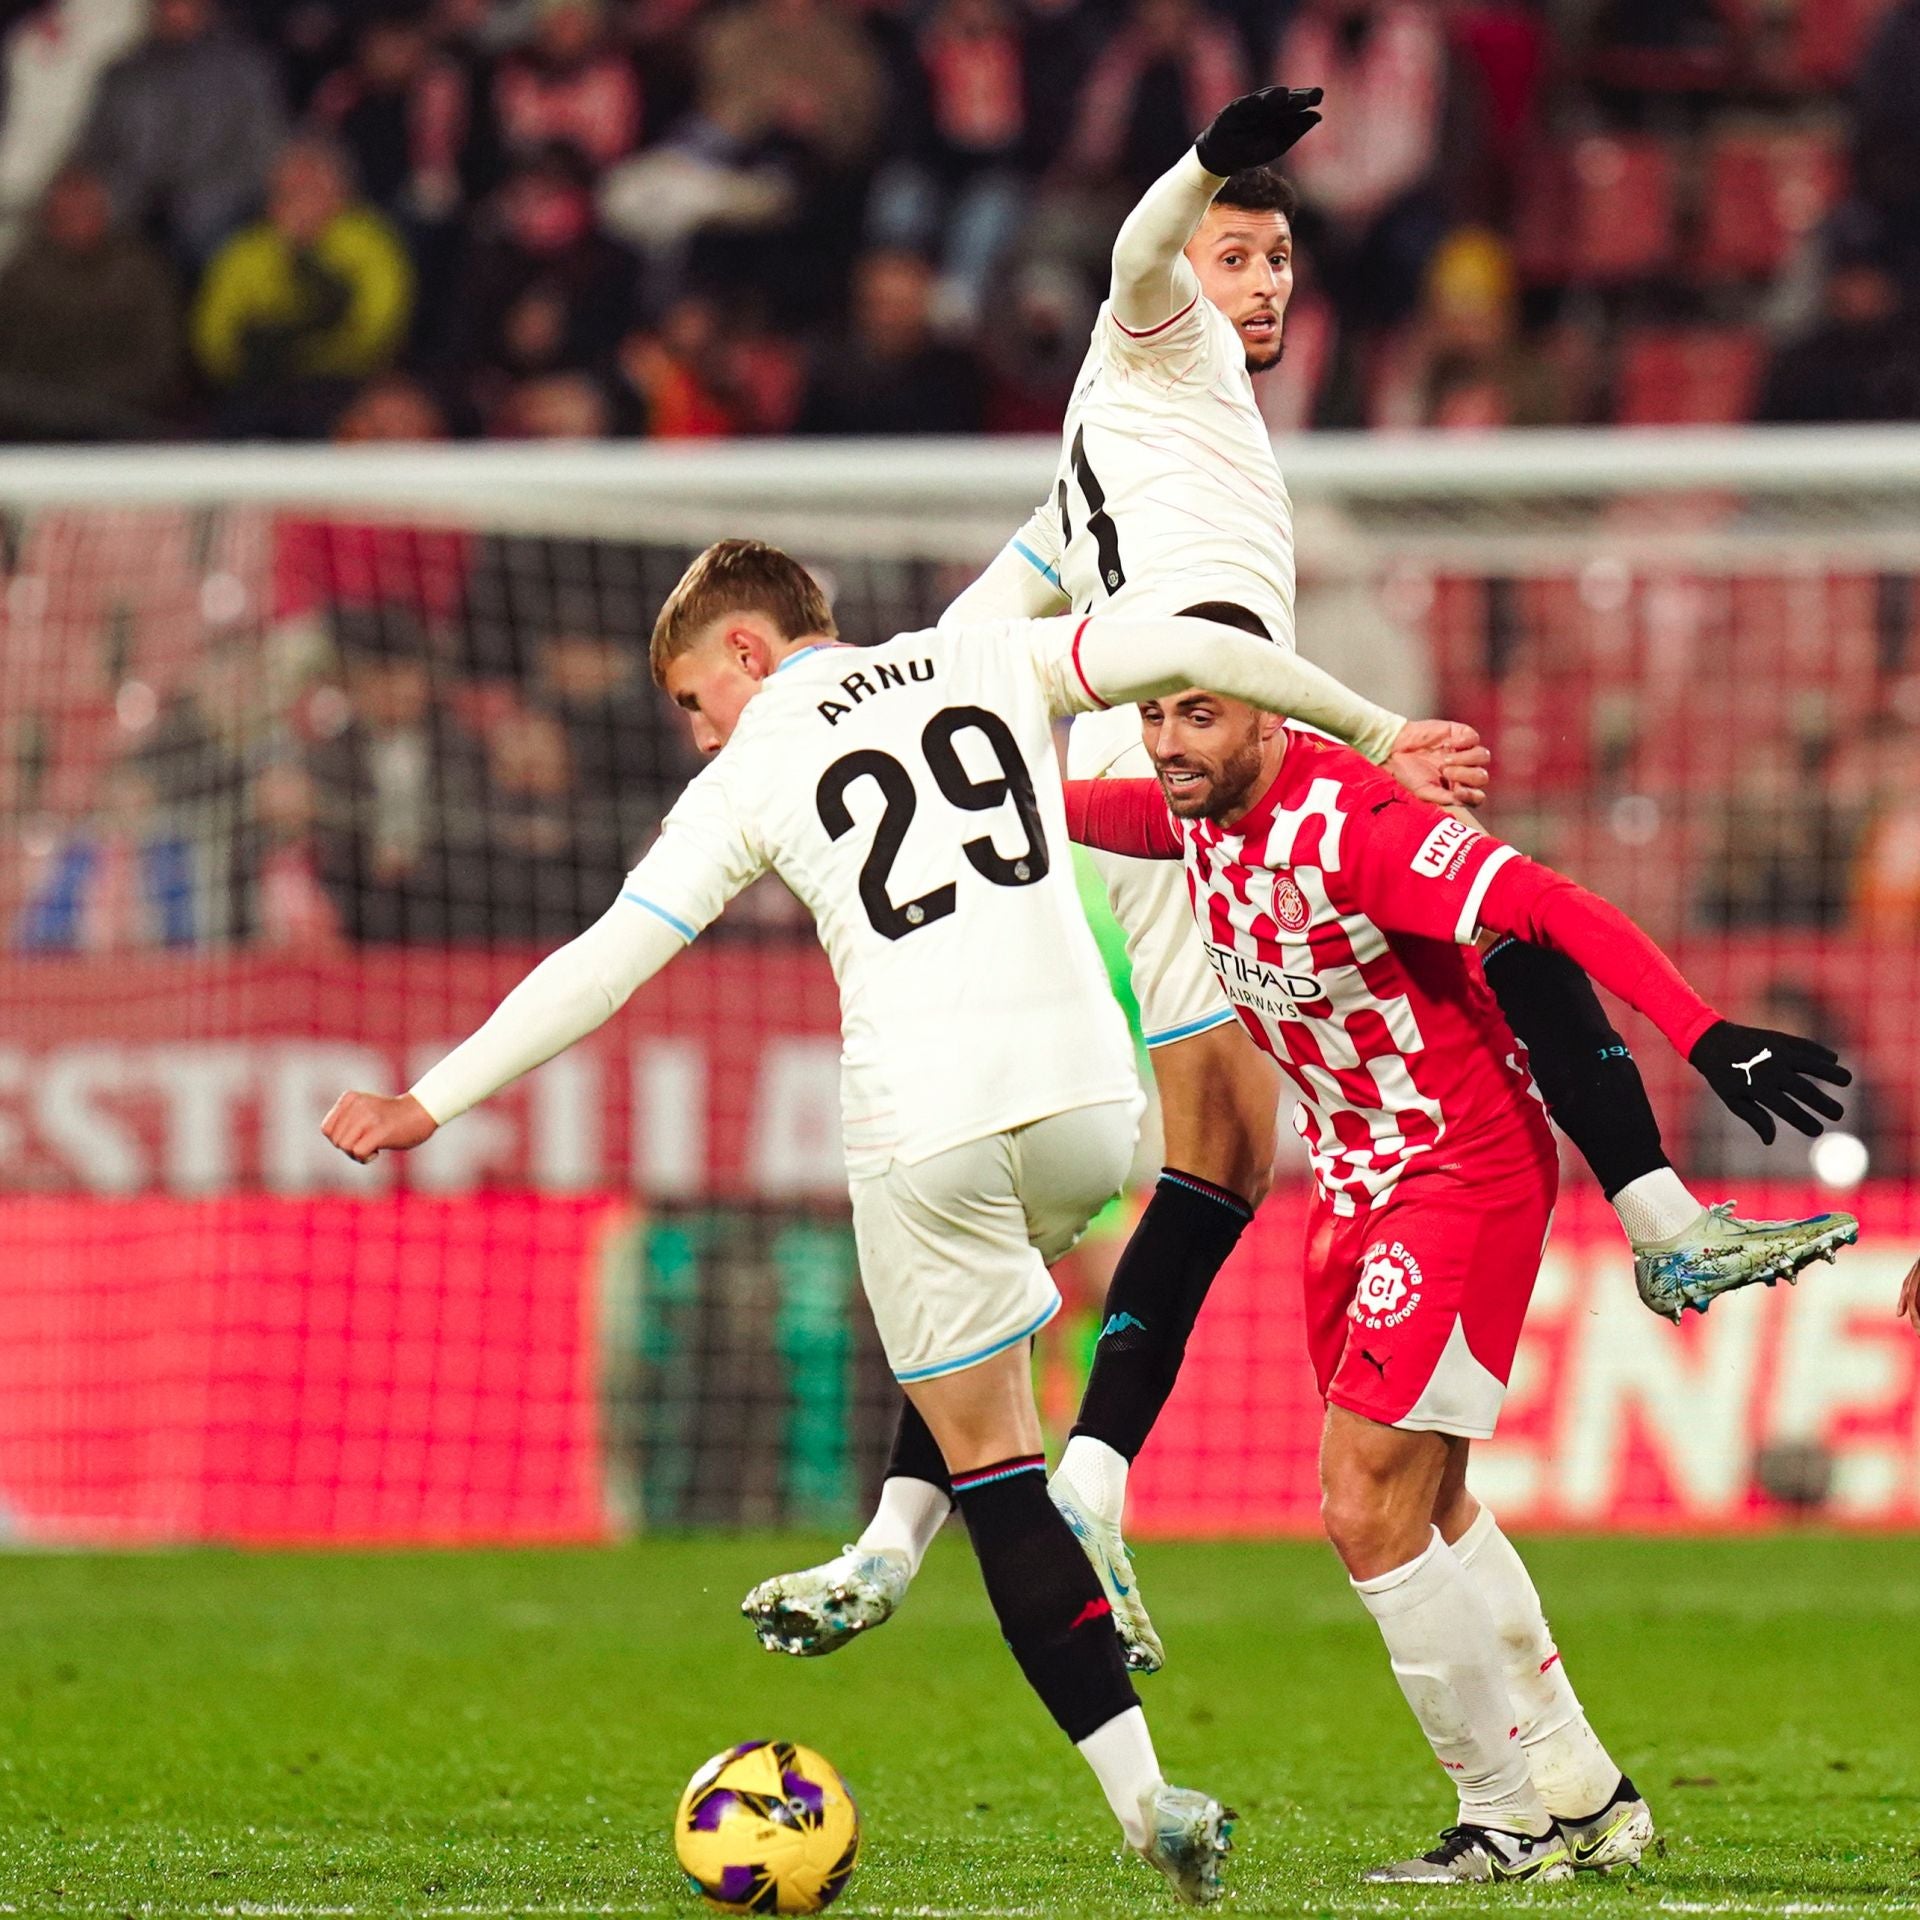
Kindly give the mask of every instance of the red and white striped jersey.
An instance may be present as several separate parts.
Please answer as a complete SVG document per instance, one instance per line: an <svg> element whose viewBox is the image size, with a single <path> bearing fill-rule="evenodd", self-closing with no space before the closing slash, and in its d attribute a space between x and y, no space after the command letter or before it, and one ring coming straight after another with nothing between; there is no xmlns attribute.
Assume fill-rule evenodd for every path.
<svg viewBox="0 0 1920 1920"><path fill-rule="evenodd" d="M1315 734L1292 731L1279 774L1253 809L1232 827L1174 819L1155 783L1088 782L1089 802L1110 814L1088 841L1121 852L1182 852L1195 916L1213 969L1248 1033L1278 1062L1301 1096L1294 1123L1308 1145L1317 1182L1337 1213L1369 1208L1423 1157L1505 1159L1522 1133L1531 1151L1547 1124L1518 1043L1504 1021L1472 949L1489 886L1517 851L1411 796L1362 756ZM1135 839L1113 831L1121 809L1134 811Z"/></svg>

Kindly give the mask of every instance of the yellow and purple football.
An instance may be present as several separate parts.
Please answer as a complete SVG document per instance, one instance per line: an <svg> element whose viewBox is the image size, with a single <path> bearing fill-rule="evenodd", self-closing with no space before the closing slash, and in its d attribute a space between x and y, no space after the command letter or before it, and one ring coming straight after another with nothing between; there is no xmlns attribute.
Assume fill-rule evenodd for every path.
<svg viewBox="0 0 1920 1920"><path fill-rule="evenodd" d="M674 1823L678 1862L694 1888L714 1910L730 1913L813 1914L827 1907L846 1886L856 1863L859 1845L859 1814L845 1781L833 1766L810 1748L780 1741L748 1741L715 1755L694 1774L682 1796Z"/></svg>

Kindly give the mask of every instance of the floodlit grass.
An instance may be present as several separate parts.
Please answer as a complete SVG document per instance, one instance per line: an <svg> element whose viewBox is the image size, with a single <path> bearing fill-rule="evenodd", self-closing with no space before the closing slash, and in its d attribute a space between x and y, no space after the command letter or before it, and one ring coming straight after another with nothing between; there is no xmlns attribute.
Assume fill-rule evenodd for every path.
<svg viewBox="0 0 1920 1920"><path fill-rule="evenodd" d="M833 1550L825 1540L709 1538L648 1541L609 1552L14 1558L0 1563L0 1908L43 1914L617 1914L698 1912L674 1868L667 1825L684 1777L722 1744L764 1733L814 1744L851 1776L866 1819L866 1855L837 1913L1145 1914L1172 1909L1156 1876L1121 1857L1093 1781L1024 1689L994 1630L962 1540L944 1539L899 1620L830 1660L789 1662L760 1653L734 1608L753 1578ZM1811 1537L1718 1541L1547 1541L1528 1549L1576 1681L1600 1730L1652 1801L1670 1843L1664 1859L1638 1875L1527 1892L1439 1894L1362 1888L1361 1868L1422 1846L1450 1814L1443 1784L1399 1697L1375 1634L1324 1548L1302 1544L1145 1547L1140 1566L1171 1664L1141 1688L1170 1777L1217 1791L1242 1813L1232 1905L1240 1913L1343 1915L1548 1908L1568 1913L1920 1912L1920 1540Z"/></svg>

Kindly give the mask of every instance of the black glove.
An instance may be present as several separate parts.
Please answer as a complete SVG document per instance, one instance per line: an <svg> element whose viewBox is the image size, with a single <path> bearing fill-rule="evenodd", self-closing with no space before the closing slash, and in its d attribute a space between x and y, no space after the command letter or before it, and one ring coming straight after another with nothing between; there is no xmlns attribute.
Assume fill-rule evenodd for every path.
<svg viewBox="0 0 1920 1920"><path fill-rule="evenodd" d="M1811 1083L1816 1080L1839 1086L1850 1085L1851 1075L1832 1050L1814 1041L1778 1031L1742 1026L1722 1020L1709 1027L1695 1044L1688 1057L1724 1104L1770 1145L1775 1137L1774 1115L1807 1136L1819 1135L1823 1128L1814 1113L1834 1122L1842 1118L1842 1106Z"/></svg>
<svg viewBox="0 0 1920 1920"><path fill-rule="evenodd" d="M1279 159L1322 119L1314 110L1324 97L1322 88L1290 89L1267 87L1228 102L1197 140L1194 148L1203 167L1211 173L1226 176Z"/></svg>

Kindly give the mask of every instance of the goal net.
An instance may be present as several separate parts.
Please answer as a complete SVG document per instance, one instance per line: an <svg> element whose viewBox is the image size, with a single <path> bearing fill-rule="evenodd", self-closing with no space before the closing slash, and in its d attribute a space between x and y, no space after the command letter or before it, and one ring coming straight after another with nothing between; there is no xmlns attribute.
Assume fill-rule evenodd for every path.
<svg viewBox="0 0 1920 1920"><path fill-rule="evenodd" d="M398 1089L476 1023L532 961L600 913L695 762L644 664L651 617L694 550L725 533L775 538L816 566L854 643L929 623L1046 490L1053 447L1016 442L659 449L518 447L13 454L0 459L0 1522L23 1542L540 1540L684 1525L844 1525L873 1489L897 1402L858 1292L838 1149L836 997L807 918L776 882L763 883L601 1031L403 1161L356 1169L323 1142L317 1123L344 1086ZM1900 1273L1920 1248L1920 593L1920 437L1891 432L1306 440L1284 450L1298 513L1301 649L1388 705L1472 720L1496 750L1492 827L1631 911L1729 1010L1832 1038L1860 1076L1845 1134L1762 1149L1647 1032L1628 1025L1680 1166L1748 1211L1854 1206L1864 1244L1807 1283L1671 1330L1638 1307L1625 1248L1584 1171L1573 1166L1502 1430L1477 1472L1508 1520L1540 1524L1746 1526L1813 1508L1863 1524L1920 1522L1920 1347L1891 1318ZM1259 1532L1312 1527L1317 1414L1297 1323L1303 1165L1287 1151L1273 1198L1209 1302L1183 1382L1135 1477L1141 1530ZM1061 1272L1068 1305L1037 1357L1048 1417L1069 1420L1106 1276L1131 1217L1123 1202Z"/></svg>

